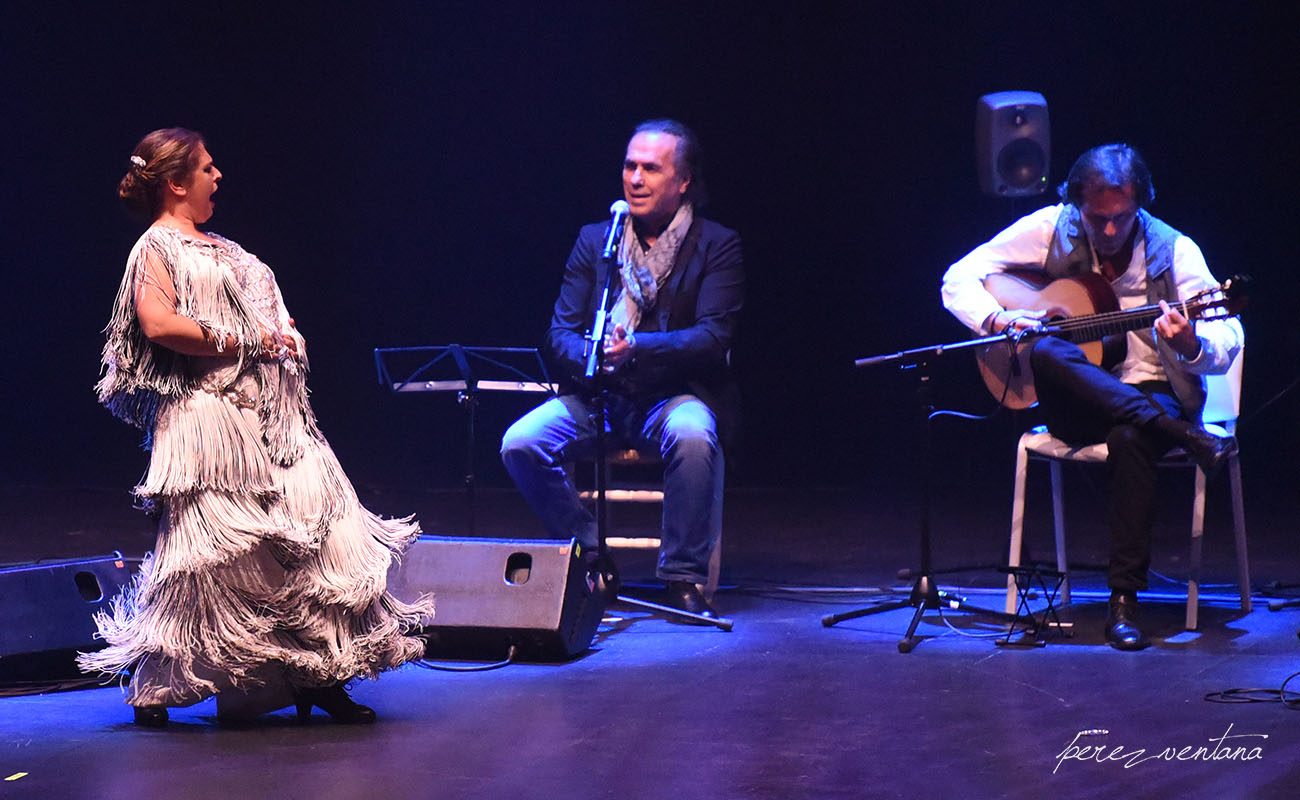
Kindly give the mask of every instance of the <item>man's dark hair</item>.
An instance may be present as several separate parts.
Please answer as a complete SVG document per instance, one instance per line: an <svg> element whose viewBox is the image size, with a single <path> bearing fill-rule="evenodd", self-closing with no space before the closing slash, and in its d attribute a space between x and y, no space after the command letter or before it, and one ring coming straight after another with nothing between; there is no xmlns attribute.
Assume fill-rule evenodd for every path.
<svg viewBox="0 0 1300 800"><path fill-rule="evenodd" d="M1079 157L1071 168L1066 181L1059 186L1058 193L1062 201L1081 208L1084 190L1099 188L1123 189L1126 185L1132 185L1134 200L1139 208L1144 208L1152 202L1155 192L1150 173L1146 163L1136 149L1124 143L1113 143L1092 148Z"/></svg>
<svg viewBox="0 0 1300 800"><path fill-rule="evenodd" d="M691 179L683 198L692 203L697 210L703 206L707 199L703 170L701 147L695 133L686 125L676 120L664 118L648 120L637 125L633 132L633 136L642 133L663 133L672 135L678 140L674 156L674 167L679 174L684 173Z"/></svg>

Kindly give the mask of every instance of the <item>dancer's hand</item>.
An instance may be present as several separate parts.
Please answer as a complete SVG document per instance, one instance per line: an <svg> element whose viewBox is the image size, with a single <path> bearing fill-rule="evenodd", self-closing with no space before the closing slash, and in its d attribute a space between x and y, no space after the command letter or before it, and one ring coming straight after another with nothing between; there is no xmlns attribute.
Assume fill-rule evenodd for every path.
<svg viewBox="0 0 1300 800"><path fill-rule="evenodd" d="M261 332L261 342L258 355L264 361L275 361L280 360L286 356L296 359L298 356L296 339L291 335L287 335L262 327Z"/></svg>

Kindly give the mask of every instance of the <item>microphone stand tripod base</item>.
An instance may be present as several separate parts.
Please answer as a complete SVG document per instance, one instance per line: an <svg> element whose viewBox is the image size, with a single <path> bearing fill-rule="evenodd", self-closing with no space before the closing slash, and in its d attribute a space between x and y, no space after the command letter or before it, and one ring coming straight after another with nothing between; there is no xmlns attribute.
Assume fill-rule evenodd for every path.
<svg viewBox="0 0 1300 800"><path fill-rule="evenodd" d="M619 595L615 598L619 602L679 618L693 620L699 623L712 625L728 632L732 630L734 623L730 618L722 617L715 617L689 612L682 609L625 596Z"/></svg>
<svg viewBox="0 0 1300 800"><path fill-rule="evenodd" d="M862 608L823 617L822 624L828 628L839 622L864 616L910 607L915 608L915 613L903 638L899 641L897 646L900 653L910 653L922 638L915 635L925 610L945 607L954 610L977 614L1011 624L1032 623L1034 619L971 605L961 595L939 590L931 575L922 575L917 579L908 598L904 600L889 601Z"/></svg>

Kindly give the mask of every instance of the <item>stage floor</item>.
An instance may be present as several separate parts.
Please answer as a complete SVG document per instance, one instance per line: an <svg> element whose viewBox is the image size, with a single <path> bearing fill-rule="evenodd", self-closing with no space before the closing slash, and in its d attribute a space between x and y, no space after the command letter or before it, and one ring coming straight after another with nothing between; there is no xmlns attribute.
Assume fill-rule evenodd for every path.
<svg viewBox="0 0 1300 800"><path fill-rule="evenodd" d="M520 663L479 673L449 673L410 666L354 687L354 697L378 710L377 726L332 725L321 712L302 727L287 710L240 729L217 725L213 701L174 711L166 730L137 729L116 687L0 699L0 795L19 797L544 797L639 798L1140 797L1290 798L1300 791L1300 717L1280 703L1225 704L1206 701L1206 694L1242 686L1275 689L1300 666L1300 608L1270 612L1258 593L1271 583L1300 579L1294 557L1295 507L1262 499L1247 508L1257 603L1249 615L1237 608L1234 560L1221 497L1212 494L1199 632L1182 631L1184 587L1155 578L1152 590L1170 597L1142 604L1155 645L1141 653L1116 653L1102 642L1104 575L1087 568L1076 573L1076 602L1062 612L1075 631L1040 648L1000 648L992 641L1003 629L977 615L932 609L924 613L915 650L902 655L896 646L914 614L909 607L823 627L822 616L886 599L900 568L915 564L918 523L913 498L896 487L852 490L743 490L728 492L723 584L715 604L736 622L733 632L675 624L629 608L611 607L589 652L565 664ZM147 521L133 513L123 490L13 487L3 497L10 525L0 563L88 555L115 549L138 556L153 540ZM1009 493L1002 486L943 487L933 518L936 567L983 563L986 567L941 578L977 605L1001 609L1003 577L990 567L1005 558ZM465 534L469 523L460 493L362 490L364 500L386 514L418 512L428 533ZM534 538L538 528L511 491L481 491L475 521L479 535ZM1174 491L1157 532L1154 570L1175 580L1185 576L1187 499ZM1083 508L1072 516L1073 560L1104 562L1105 529ZM619 507L614 522L631 534L653 531L653 511ZM1043 558L1050 529L1039 499L1031 499L1031 550ZM620 557L626 580L647 579L653 566L645 553Z"/></svg>

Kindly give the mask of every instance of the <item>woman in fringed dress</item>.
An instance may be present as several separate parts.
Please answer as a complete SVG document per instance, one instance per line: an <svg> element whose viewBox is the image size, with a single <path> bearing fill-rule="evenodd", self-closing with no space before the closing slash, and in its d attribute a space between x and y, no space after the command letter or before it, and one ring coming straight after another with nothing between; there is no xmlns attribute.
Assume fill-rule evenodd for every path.
<svg viewBox="0 0 1300 800"><path fill-rule="evenodd" d="M169 706L187 706L216 694L219 719L243 718L292 704L304 719L315 705L341 722L373 722L374 711L349 699L343 684L357 676L369 677L422 656L424 642L410 634L433 609L428 598L406 605L385 592L388 567L420 532L413 519L383 520L365 509L318 428L307 399L305 342L289 316L270 268L235 243L197 228L211 217L220 175L197 132L174 128L152 132L137 145L118 191L127 207L153 221L130 254L107 333L98 397L116 416L145 430L151 454L147 476L134 493L160 516L157 544L133 582L96 621L108 648L79 657L85 671L132 672L127 698L140 725L164 726Z"/></svg>

